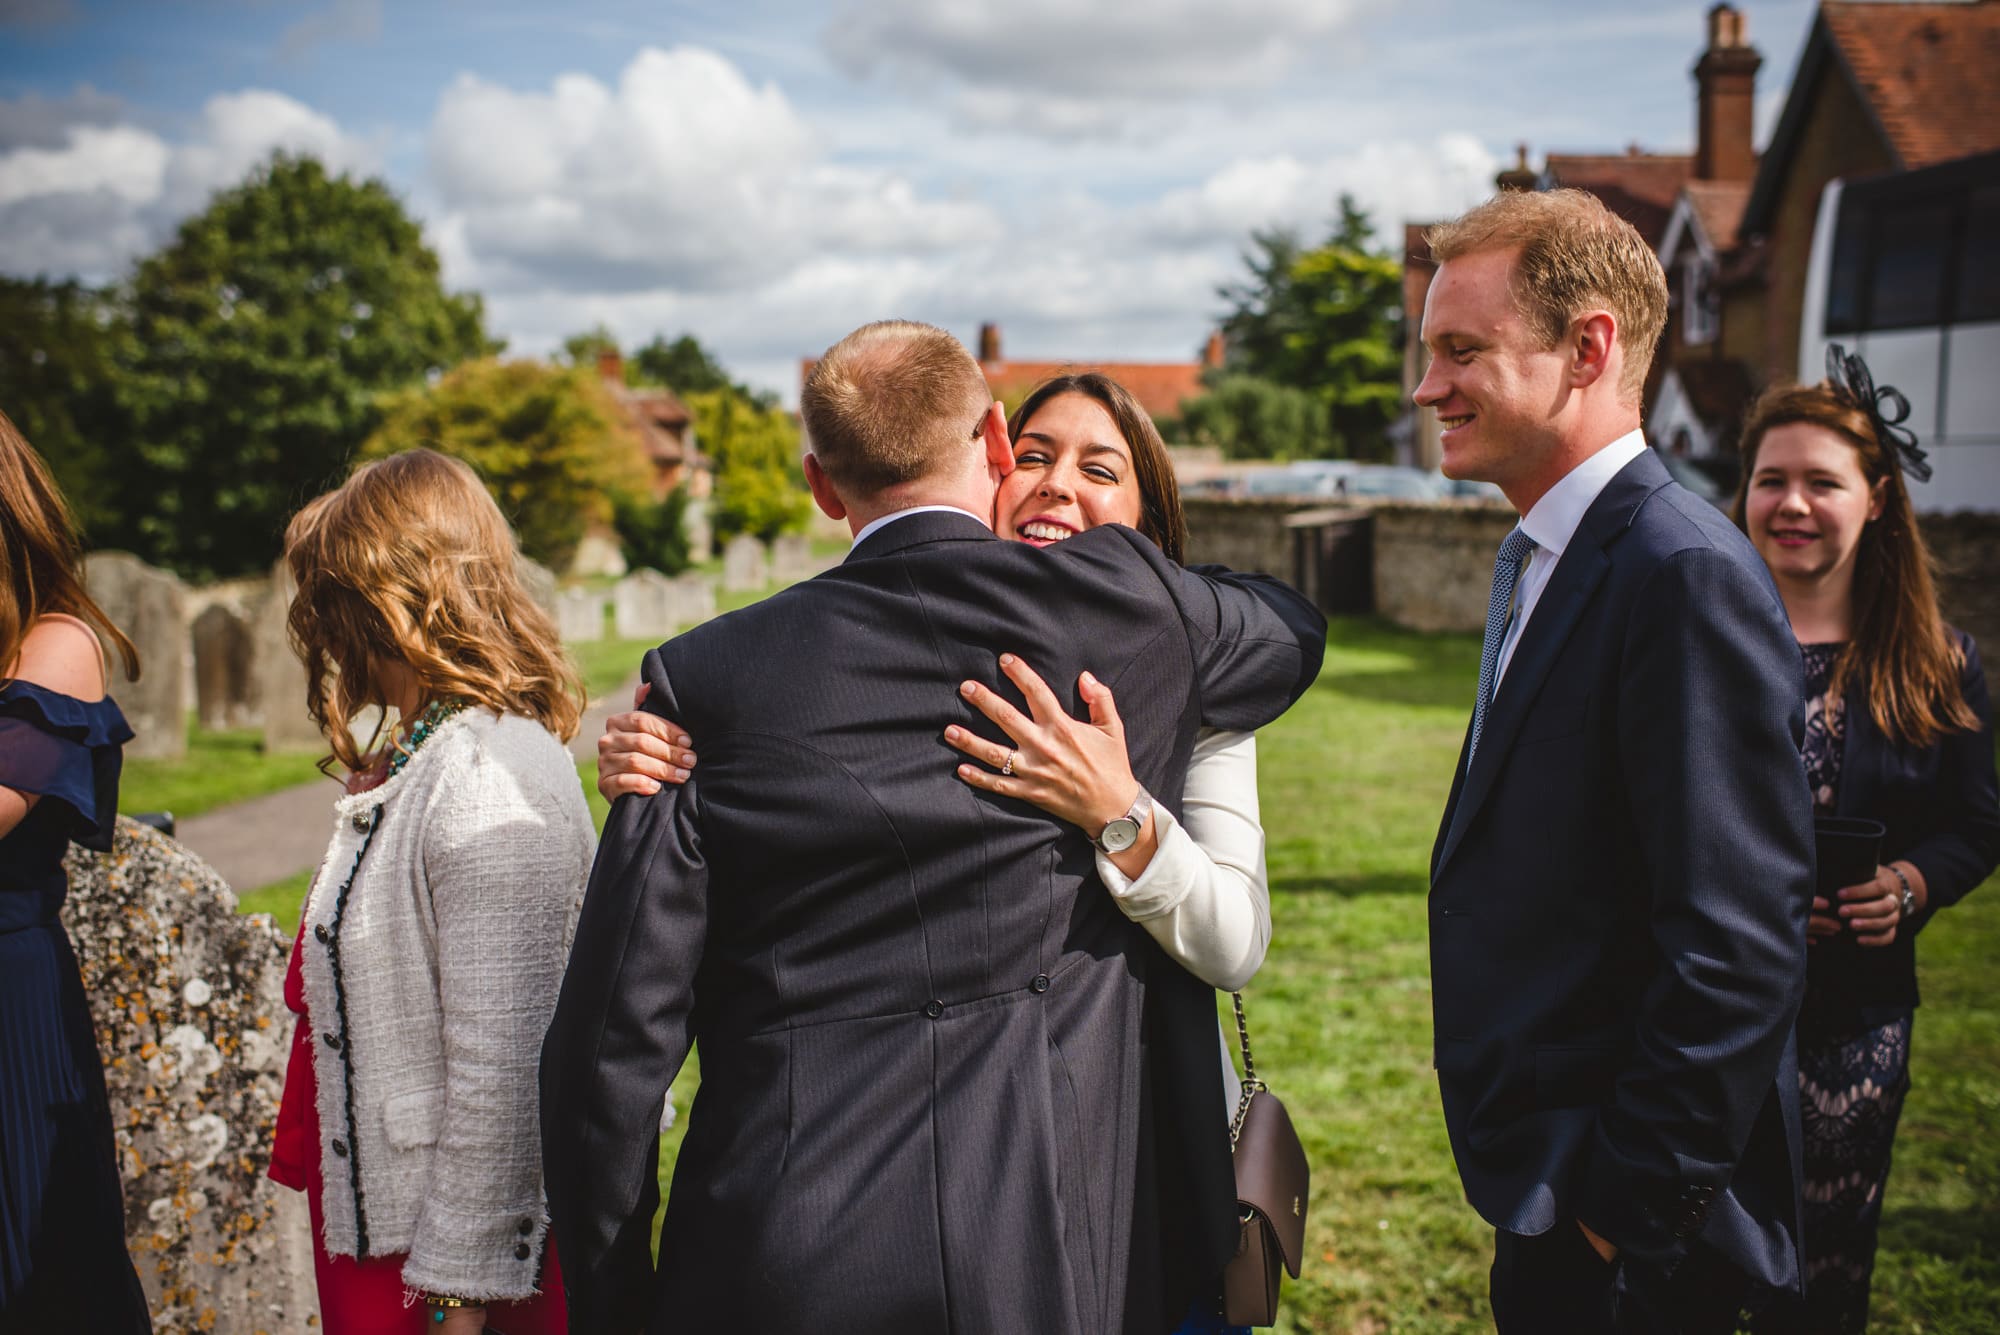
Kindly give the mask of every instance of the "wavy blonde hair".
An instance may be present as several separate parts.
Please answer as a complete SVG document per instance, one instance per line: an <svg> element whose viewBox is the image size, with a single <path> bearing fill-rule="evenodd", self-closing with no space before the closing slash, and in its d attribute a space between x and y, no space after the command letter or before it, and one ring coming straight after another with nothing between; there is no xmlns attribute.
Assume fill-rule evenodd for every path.
<svg viewBox="0 0 2000 1335"><path fill-rule="evenodd" d="M387 704L378 678L381 664L403 664L417 677L424 703L448 698L533 718L567 742L579 728L585 692L550 617L529 598L517 573L518 551L512 530L488 492L466 463L419 448L358 467L344 485L312 501L294 516L285 534L285 559L298 588L287 619L291 643L307 669L307 710L327 736L334 761L357 773L380 759L380 727L363 748L351 736L351 720L364 707Z"/></svg>

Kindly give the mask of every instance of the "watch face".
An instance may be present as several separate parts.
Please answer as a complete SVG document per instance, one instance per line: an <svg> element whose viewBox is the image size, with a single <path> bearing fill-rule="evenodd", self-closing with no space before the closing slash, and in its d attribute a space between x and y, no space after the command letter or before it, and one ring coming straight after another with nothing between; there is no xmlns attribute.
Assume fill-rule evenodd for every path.
<svg viewBox="0 0 2000 1335"><path fill-rule="evenodd" d="M1099 846L1107 852L1114 853L1130 848L1137 842L1141 828L1139 822L1128 816L1114 819L1105 826L1098 839Z"/></svg>

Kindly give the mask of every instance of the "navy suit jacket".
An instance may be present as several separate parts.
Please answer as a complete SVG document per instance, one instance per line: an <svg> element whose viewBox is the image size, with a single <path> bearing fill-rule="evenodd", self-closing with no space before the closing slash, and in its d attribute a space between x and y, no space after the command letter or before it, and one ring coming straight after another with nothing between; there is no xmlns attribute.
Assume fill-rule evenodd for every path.
<svg viewBox="0 0 2000 1335"><path fill-rule="evenodd" d="M1588 510L1523 631L1469 767L1463 756L1433 855L1430 901L1436 1064L1450 1138L1469 1201L1495 1227L1531 1235L1580 1219L1631 1257L1672 1269L1698 1234L1752 1275L1777 1286L1797 1284L1800 1174L1794 1021L1802 997L1813 862L1810 802L1801 761L1803 665L1772 580L1747 540L1718 512L1678 486L1649 451L1620 470Z"/></svg>
<svg viewBox="0 0 2000 1335"><path fill-rule="evenodd" d="M649 708L679 721L702 758L688 783L614 804L593 871L540 1071L545 1171L575 1330L612 1335L640 1329L1105 1335L1170 1330L1197 1287L1216 1280L1236 1226L1211 991L1169 960L1102 890L1085 835L1035 808L964 785L942 731L952 721L1000 737L956 692L971 677L1019 699L996 669L999 651L1017 651L1075 711L1076 676L1087 667L1116 691L1138 779L1175 810L1198 725L1255 729L1275 719L1317 675L1325 622L1294 590L1256 576L1213 581L1175 566L1132 530L1106 526L1042 551L998 539L969 516L920 513L879 529L833 571L679 637L645 656ZM659 1100L695 1043L702 1074L673 1176L656 1273L650 1249ZM1190 1070L1179 1099L1155 1093L1155 1082Z"/></svg>

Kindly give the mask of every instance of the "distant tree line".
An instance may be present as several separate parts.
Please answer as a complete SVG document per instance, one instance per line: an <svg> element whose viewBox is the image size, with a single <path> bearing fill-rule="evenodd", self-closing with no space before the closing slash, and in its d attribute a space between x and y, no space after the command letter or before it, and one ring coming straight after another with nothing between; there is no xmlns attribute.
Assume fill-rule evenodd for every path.
<svg viewBox="0 0 2000 1335"><path fill-rule="evenodd" d="M527 554L562 567L591 522L644 533L652 554L685 558L680 498L654 502L630 424L577 349L597 333L570 340L570 365L498 360L504 346L486 331L481 297L444 291L438 259L393 193L382 182L331 174L314 158L279 154L182 224L168 243L111 286L0 277L0 405L52 466L93 546L123 548L196 580L262 572L276 557L286 521L301 503L340 480L356 460L424 444L472 462L515 524ZM770 400L733 383L693 337L656 338L627 360L628 375L675 388L696 414L698 440L718 462L717 531L774 531L803 520L806 496L797 478L798 431Z"/></svg>

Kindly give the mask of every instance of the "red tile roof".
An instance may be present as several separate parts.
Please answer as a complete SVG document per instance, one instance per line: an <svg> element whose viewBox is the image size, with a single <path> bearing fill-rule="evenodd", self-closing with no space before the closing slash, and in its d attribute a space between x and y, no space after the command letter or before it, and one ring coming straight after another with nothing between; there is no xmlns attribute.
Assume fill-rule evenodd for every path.
<svg viewBox="0 0 2000 1335"><path fill-rule="evenodd" d="M1693 174L1693 156L1646 153L1634 148L1621 155L1548 154L1543 177L1556 186L1580 188L1595 195L1614 212L1631 222L1655 249L1662 241L1677 195Z"/></svg>
<svg viewBox="0 0 2000 1335"><path fill-rule="evenodd" d="M1689 180L1683 188L1706 237L1718 252L1728 252L1736 246L1739 226L1751 189L1751 182L1722 182Z"/></svg>
<svg viewBox="0 0 2000 1335"><path fill-rule="evenodd" d="M1201 363L1129 363L1083 361L1037 362L1005 361L981 365L996 398L1015 404L1037 385L1053 376L1090 371L1102 372L1131 393L1148 414L1156 418L1179 417L1181 401L1205 393L1200 377L1204 369Z"/></svg>
<svg viewBox="0 0 2000 1335"><path fill-rule="evenodd" d="M1860 3L1826 0L1820 14L1842 58L1905 170L1914 169L2000 148L2000 0L1947 3Z"/></svg>

